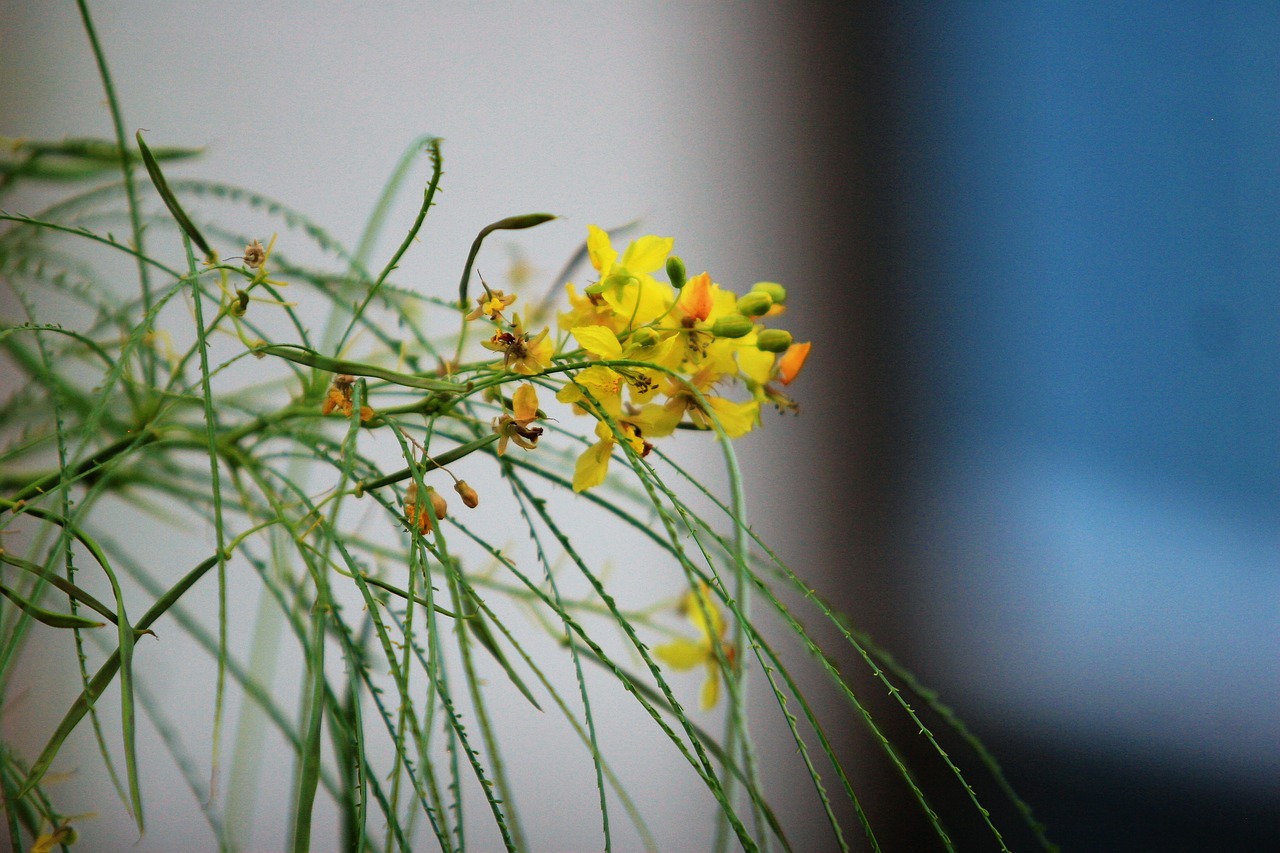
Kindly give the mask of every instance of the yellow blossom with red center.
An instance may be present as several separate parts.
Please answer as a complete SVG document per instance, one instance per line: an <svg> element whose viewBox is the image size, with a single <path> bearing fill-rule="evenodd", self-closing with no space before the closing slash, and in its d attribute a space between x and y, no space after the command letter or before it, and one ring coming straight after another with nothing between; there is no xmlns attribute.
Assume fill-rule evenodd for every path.
<svg viewBox="0 0 1280 853"><path fill-rule="evenodd" d="M672 313L682 344L677 361L667 366L677 367L681 361L686 359L693 363L698 362L714 339L714 334L711 330L719 318L734 314L736 298L732 292L723 289L713 281L708 273L704 272L687 281L681 290Z"/></svg>
<svg viewBox="0 0 1280 853"><path fill-rule="evenodd" d="M544 329L537 335L531 338L523 330L518 313L514 319L511 331L498 331L489 341L482 341L481 345L490 350L501 353L503 357L503 366L513 372L525 375L536 375L550 367L555 344L549 337L549 329Z"/></svg>
<svg viewBox="0 0 1280 853"><path fill-rule="evenodd" d="M519 446L527 450L534 448L543 432L543 428L529 426L540 417L538 407L536 390L532 384L526 383L518 388L513 396L513 412L494 419L492 427L494 432L499 435L497 450L498 455L504 454L509 442L513 441Z"/></svg>

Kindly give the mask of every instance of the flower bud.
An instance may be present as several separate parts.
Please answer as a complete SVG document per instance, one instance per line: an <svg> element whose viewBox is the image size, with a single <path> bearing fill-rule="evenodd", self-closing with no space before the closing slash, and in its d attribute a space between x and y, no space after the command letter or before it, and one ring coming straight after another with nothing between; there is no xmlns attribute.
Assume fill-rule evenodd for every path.
<svg viewBox="0 0 1280 853"><path fill-rule="evenodd" d="M447 518L447 504L443 496L437 492L431 486L426 489L436 520Z"/></svg>
<svg viewBox="0 0 1280 853"><path fill-rule="evenodd" d="M629 338L629 342L641 347L647 347L655 345L660 341L658 335L652 328L646 327L641 327L633 331Z"/></svg>
<svg viewBox="0 0 1280 853"><path fill-rule="evenodd" d="M791 346L793 339L791 333L780 329L768 329L761 331L757 339L757 348L762 351L777 353L784 352Z"/></svg>
<svg viewBox="0 0 1280 853"><path fill-rule="evenodd" d="M758 282L752 286L752 292L763 292L768 294L775 305L780 305L786 303L787 291L783 286L777 283L771 282Z"/></svg>
<svg viewBox="0 0 1280 853"><path fill-rule="evenodd" d="M455 489L460 496L465 506L472 509L477 508L479 501L479 497L477 492L463 480L455 481Z"/></svg>
<svg viewBox="0 0 1280 853"><path fill-rule="evenodd" d="M678 290L683 287L687 279L687 271L684 263L680 257L672 255L666 260L666 269L671 285Z"/></svg>
<svg viewBox="0 0 1280 853"><path fill-rule="evenodd" d="M767 313L773 305L773 300L768 293L761 291L753 291L737 299L736 309L738 313L747 317L761 316Z"/></svg>
<svg viewBox="0 0 1280 853"><path fill-rule="evenodd" d="M720 338L739 338L748 334L756 327L751 319L740 314L722 316L715 321L711 329L713 336Z"/></svg>

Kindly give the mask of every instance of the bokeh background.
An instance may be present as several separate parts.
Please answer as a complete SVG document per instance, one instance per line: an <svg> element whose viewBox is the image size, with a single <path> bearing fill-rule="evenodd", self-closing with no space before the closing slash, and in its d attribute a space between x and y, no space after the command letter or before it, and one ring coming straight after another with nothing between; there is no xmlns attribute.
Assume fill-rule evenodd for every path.
<svg viewBox="0 0 1280 853"><path fill-rule="evenodd" d="M117 3L92 7L130 128L144 127L155 144L207 145L206 157L181 172L254 186L303 210L351 242L403 147L422 132L446 138L444 194L399 278L447 293L476 229L506 214L549 209L565 218L517 241L529 263L552 276L591 224L616 225L643 216L643 232L676 235L678 253L731 288L774 279L791 287L790 328L816 348L797 390L802 417L768 424L746 447L755 524L769 542L936 689L987 742L1058 842L1077 850L1265 850L1280 838L1280 346L1280 9L1269 3L1114 3L522 4ZM0 135L52 138L110 134L110 122L74 4L0 1ZM848 749L864 753L886 850L933 849L900 789L849 724ZM199 812L178 785L137 850L189 849ZM547 809L549 849L594 849L594 830ZM700 844L707 813L675 811L669 849ZM134 844L127 820L105 813L95 820L106 850ZM961 849L989 849L962 820L954 829ZM678 805L684 801L660 763L647 771ZM407 224L417 203L408 192L398 216Z"/></svg>

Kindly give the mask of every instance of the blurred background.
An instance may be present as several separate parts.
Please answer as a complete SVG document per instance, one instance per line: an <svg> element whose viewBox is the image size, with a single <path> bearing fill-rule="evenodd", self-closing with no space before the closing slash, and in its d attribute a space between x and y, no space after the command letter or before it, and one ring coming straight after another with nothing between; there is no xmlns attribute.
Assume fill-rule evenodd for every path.
<svg viewBox="0 0 1280 853"><path fill-rule="evenodd" d="M1280 841L1280 295L1280 8L1270 3L1088 3L550 4L169 3L92 6L130 130L142 126L153 144L208 145L207 155L182 173L251 185L302 210L350 243L404 146L422 132L445 137L445 191L400 279L446 293L477 229L500 216L545 209L566 217L518 243L547 277L579 244L587 224L615 225L643 216L642 232L675 235L678 254L732 289L771 279L791 288L789 328L816 348L796 391L803 415L769 423L747 448L754 520L765 539L936 690L985 741L1057 841L1074 850L1261 850ZM110 134L110 120L73 3L0 3L0 135L54 138ZM847 748L864 751L885 850L934 849L902 789L850 724ZM962 851L992 846L956 797L934 796ZM154 822L140 849L177 849L187 835ZM947 778L920 752L920 774L934 790L949 790ZM596 846L592 826L563 842L569 850ZM418 202L409 191L395 221L409 222ZM977 764L955 747L962 770Z"/></svg>

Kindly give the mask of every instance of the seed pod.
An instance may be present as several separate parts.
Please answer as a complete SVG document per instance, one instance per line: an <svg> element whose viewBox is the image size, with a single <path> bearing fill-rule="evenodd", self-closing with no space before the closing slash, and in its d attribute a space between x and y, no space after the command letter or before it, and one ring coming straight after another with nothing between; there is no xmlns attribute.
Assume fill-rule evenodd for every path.
<svg viewBox="0 0 1280 853"><path fill-rule="evenodd" d="M766 329L760 333L757 339L757 348L763 351L777 353L784 352L791 346L793 339L791 333L780 329Z"/></svg>
<svg viewBox="0 0 1280 853"><path fill-rule="evenodd" d="M427 487L427 493L435 516L437 520L441 520L447 517L447 504L443 496L438 493L433 487Z"/></svg>

